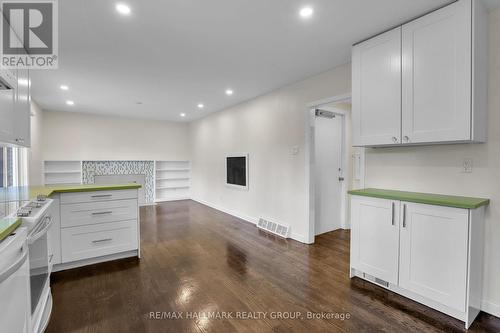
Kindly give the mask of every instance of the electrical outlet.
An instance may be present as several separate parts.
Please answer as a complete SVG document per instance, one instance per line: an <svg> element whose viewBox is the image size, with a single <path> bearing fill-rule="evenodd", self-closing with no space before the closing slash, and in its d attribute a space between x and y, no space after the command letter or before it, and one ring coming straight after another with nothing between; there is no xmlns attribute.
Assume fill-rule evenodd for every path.
<svg viewBox="0 0 500 333"><path fill-rule="evenodd" d="M472 173L473 164L473 160L471 158L467 158L463 160L462 172L465 173Z"/></svg>

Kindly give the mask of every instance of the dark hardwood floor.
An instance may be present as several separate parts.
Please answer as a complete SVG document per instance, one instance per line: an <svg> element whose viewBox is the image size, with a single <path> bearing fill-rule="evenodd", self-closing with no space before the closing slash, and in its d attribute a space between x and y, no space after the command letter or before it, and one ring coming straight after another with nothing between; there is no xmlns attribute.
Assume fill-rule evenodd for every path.
<svg viewBox="0 0 500 333"><path fill-rule="evenodd" d="M359 279L349 279L349 231L337 231L319 236L315 244L310 246L266 234L250 224L192 201L181 201L141 208L142 259L127 259L56 273L51 277L54 306L47 332L338 332L408 332L463 331L463 323L452 318ZM500 319L482 313L470 329L475 332L500 332ZM307 312L341 317L332 319L307 319ZM169 312L180 312L184 319L166 318ZM278 316L294 316L299 313L296 319L274 318ZM225 314L234 318L220 318ZM242 317L253 315L254 319Z"/></svg>

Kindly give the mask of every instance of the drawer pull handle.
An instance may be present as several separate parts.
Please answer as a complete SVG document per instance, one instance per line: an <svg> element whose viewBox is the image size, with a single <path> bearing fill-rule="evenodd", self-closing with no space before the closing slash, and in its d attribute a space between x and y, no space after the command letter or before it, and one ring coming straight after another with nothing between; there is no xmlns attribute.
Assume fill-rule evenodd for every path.
<svg viewBox="0 0 500 333"><path fill-rule="evenodd" d="M393 227L395 224L395 204L396 203L392 202L392 218L391 216L392 222Z"/></svg>
<svg viewBox="0 0 500 333"><path fill-rule="evenodd" d="M93 212L92 215L94 216L103 215L112 214L112 211L104 211L102 212Z"/></svg>
<svg viewBox="0 0 500 333"><path fill-rule="evenodd" d="M113 239L111 238L105 238L107 239L94 240L91 242L95 244L96 243L100 243L110 241Z"/></svg>
<svg viewBox="0 0 500 333"><path fill-rule="evenodd" d="M100 195L93 195L90 197L95 198L99 198L110 197L113 195L111 194L104 194Z"/></svg>
<svg viewBox="0 0 500 333"><path fill-rule="evenodd" d="M406 228L406 204L404 204L403 207L403 228Z"/></svg>

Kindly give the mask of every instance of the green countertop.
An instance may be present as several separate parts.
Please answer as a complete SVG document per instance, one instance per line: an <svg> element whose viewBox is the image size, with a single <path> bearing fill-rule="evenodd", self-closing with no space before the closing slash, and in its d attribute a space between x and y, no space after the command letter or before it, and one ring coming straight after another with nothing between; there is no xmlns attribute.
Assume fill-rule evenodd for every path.
<svg viewBox="0 0 500 333"><path fill-rule="evenodd" d="M490 200L483 198L466 197L426 193L412 192L382 189L366 188L367 189L354 190L348 191L349 194L354 195L396 200L411 202L434 205L444 206L468 209L474 209L483 206L489 205Z"/></svg>
<svg viewBox="0 0 500 333"><path fill-rule="evenodd" d="M1 241L9 235L21 225L21 219L19 218L4 218L0 219L0 241Z"/></svg>
<svg viewBox="0 0 500 333"><path fill-rule="evenodd" d="M87 184L71 185L49 186L37 186L15 187L5 188L0 190L0 202L26 201L34 198L38 195L44 195L49 196L55 193L87 192L92 191L137 189L141 187L141 185L134 183L130 184Z"/></svg>

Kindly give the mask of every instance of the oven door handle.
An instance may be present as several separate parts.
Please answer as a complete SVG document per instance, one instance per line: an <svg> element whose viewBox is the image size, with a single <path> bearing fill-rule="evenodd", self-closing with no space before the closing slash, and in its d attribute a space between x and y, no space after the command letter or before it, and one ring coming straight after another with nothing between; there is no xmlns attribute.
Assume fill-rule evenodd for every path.
<svg viewBox="0 0 500 333"><path fill-rule="evenodd" d="M21 253L22 253L21 257L15 261L15 262L2 272L0 272L0 284L8 278L18 270L25 262L27 258L28 252L25 245L23 245L21 249Z"/></svg>
<svg viewBox="0 0 500 333"><path fill-rule="evenodd" d="M34 234L30 236L28 240L28 244L30 245L37 241L40 237L47 233L48 230L52 224L52 217L48 216L44 218L44 221Z"/></svg>

